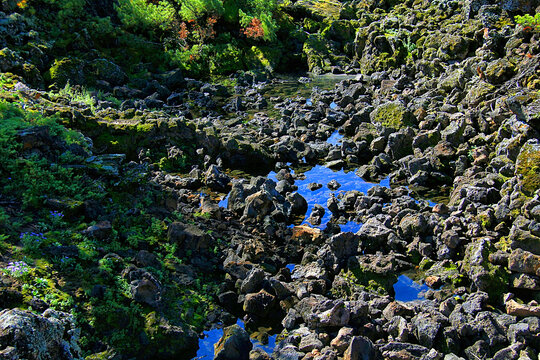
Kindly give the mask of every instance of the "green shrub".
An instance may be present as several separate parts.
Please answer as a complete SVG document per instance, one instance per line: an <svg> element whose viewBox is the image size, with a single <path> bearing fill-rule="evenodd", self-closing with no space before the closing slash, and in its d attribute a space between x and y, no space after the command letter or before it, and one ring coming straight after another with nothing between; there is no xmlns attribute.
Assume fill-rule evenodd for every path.
<svg viewBox="0 0 540 360"><path fill-rule="evenodd" d="M140 32L145 32L152 33L159 29L164 31L169 29L175 17L175 9L168 1L160 1L156 3L147 2L146 0L119 0L116 9L119 17L128 30L132 30Z"/></svg>
<svg viewBox="0 0 540 360"><path fill-rule="evenodd" d="M523 26L525 30L529 30L539 32L540 30L540 13L538 13L533 16L529 14L526 14L522 16L518 15L515 16L515 20L517 24L519 24Z"/></svg>

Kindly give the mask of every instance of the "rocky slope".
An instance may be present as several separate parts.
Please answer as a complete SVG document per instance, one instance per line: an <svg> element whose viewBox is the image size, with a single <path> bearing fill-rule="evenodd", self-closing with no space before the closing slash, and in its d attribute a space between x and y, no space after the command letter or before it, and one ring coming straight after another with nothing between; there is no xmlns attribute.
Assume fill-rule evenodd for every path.
<svg viewBox="0 0 540 360"><path fill-rule="evenodd" d="M282 7L303 32L301 53L311 71L351 74L328 91L314 87L309 96L276 96L271 91L282 81L259 71L237 73L221 85L185 78L179 70L152 73L145 80L129 81L121 67L106 59L85 60L84 75L62 61L46 80L47 67L35 64L54 54L39 45L33 53L31 24L16 13L4 14L0 22L3 49L0 54L1 85L0 200L1 212L0 359L54 359L192 358L197 348L197 333L205 327L225 326L223 338L215 346L215 359L456 359L460 358L537 359L540 346L540 246L539 33L513 23L513 15L534 9L539 4L489 1L409 1L404 3L299 1ZM307 215L315 225L323 207L308 215L306 199L296 192L303 168L320 164L335 169L355 170L360 177L376 181L389 176L391 187L376 185L368 191L339 191L325 203L332 217L325 229L290 225ZM393 284L405 271L431 288L420 301L396 302ZM280 331L280 341L271 355L252 348L247 332L234 324L242 317L247 331L263 338ZM90 77L101 92L68 85L61 90L45 91L39 86L56 79L60 87L80 74L82 84ZM350 221L363 224L357 232L342 232L340 226ZM336 130L345 136L338 146L326 141ZM261 175L275 169L277 182ZM226 209L217 204L228 193ZM298 78L299 88L311 79ZM234 175L239 168L251 175Z"/></svg>

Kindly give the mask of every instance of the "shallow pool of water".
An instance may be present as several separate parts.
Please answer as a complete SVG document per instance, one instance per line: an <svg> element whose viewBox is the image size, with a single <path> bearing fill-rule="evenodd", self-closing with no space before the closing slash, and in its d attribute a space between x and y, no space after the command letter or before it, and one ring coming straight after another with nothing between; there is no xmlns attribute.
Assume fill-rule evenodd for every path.
<svg viewBox="0 0 540 360"><path fill-rule="evenodd" d="M214 358L214 346L220 339L223 335L223 328L217 328L207 331L203 332L205 338L199 339L199 349L197 352L196 357L192 360L210 360ZM277 334L268 337L268 344L261 344L258 340L250 338L254 348L260 348L266 352L266 353L271 354L275 348L277 339ZM238 319L236 324L243 328L244 328L244 324L242 320Z"/></svg>
<svg viewBox="0 0 540 360"><path fill-rule="evenodd" d="M291 274L292 272L295 268L296 265L292 263L291 264L287 264L286 267L286 268L290 270Z"/></svg>
<svg viewBox="0 0 540 360"><path fill-rule="evenodd" d="M344 224L339 224L340 228L342 232L350 232L355 233L359 231L362 225L362 223L358 223L353 221L350 221Z"/></svg>
<svg viewBox="0 0 540 360"><path fill-rule="evenodd" d="M338 133L340 132L336 131L327 139L327 143L332 145L336 145L341 144L341 140L342 140L344 136Z"/></svg>
<svg viewBox="0 0 540 360"><path fill-rule="evenodd" d="M304 172L305 179L296 179L295 184L298 188L297 192L305 198L308 204L308 208L304 219L301 224L308 224L307 221L315 205L320 204L325 210L325 214L321 220L321 224L316 226L321 229L326 227L326 224L330 221L332 214L327 207L327 200L333 193L336 197L339 192L344 192L356 190L365 193L374 186L379 185L390 188L390 183L389 178L384 179L379 183L370 183L357 176L354 170L347 172L343 170L336 171L321 165L316 166ZM345 224L339 225L343 231L357 232L362 224L350 221ZM332 180L336 180L341 186L335 191L328 189L327 184ZM313 182L323 184L322 188L313 191L309 190L308 185ZM218 205L227 208L229 196L228 194L220 200ZM276 172L272 171L266 177L277 182ZM292 174L295 171L291 170Z"/></svg>
<svg viewBox="0 0 540 360"><path fill-rule="evenodd" d="M365 193L371 188L378 184L367 182L355 174L355 171L346 172L343 170L336 171L320 165L318 165L304 173L305 179L295 181L295 185L298 186L298 193L302 195L306 200L308 204L308 209L306 213L306 217L301 224L306 224L307 220L313 209L314 205L319 204L325 209L325 214L321 222L317 227L324 228L330 220L332 214L327 207L327 200L332 194L337 195L337 193L355 190ZM362 225L352 222L342 225L342 231L349 231ZM326 186L331 180L335 180L341 185L339 189L332 191ZM314 182L322 184L322 188L313 191L309 190L308 185ZM389 179L382 180L380 185L389 187ZM271 173L269 177L275 180L275 173Z"/></svg>
<svg viewBox="0 0 540 360"><path fill-rule="evenodd" d="M402 275L398 277L398 280L393 286L395 293L395 300L406 302L423 299L424 297L424 293L430 288L424 284L420 284L414 281L406 275Z"/></svg>

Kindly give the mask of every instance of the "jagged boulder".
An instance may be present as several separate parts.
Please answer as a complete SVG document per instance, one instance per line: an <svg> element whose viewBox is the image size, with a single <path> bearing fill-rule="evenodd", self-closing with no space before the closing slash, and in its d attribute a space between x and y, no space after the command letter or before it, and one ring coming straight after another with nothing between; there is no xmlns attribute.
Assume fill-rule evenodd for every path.
<svg viewBox="0 0 540 360"><path fill-rule="evenodd" d="M0 312L0 359L9 359L48 360L63 360L82 359L81 351L78 344L80 330L75 327L73 316L69 314L49 309L40 315L24 310L12 309Z"/></svg>

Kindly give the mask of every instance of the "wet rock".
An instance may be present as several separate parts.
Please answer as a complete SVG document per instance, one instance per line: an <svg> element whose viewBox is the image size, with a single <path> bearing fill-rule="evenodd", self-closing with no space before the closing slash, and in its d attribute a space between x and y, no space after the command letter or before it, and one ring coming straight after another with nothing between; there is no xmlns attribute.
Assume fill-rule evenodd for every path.
<svg viewBox="0 0 540 360"><path fill-rule="evenodd" d="M321 205L317 204L316 203L313 207L312 212L310 216L307 221L311 224L314 225L320 225L324 216L325 212L325 210Z"/></svg>
<svg viewBox="0 0 540 360"><path fill-rule="evenodd" d="M214 349L214 359L219 360L248 360L251 349L252 350L253 346L250 340L247 332L238 325L237 324L224 328L223 334L218 343L215 344Z"/></svg>
<svg viewBox="0 0 540 360"><path fill-rule="evenodd" d="M305 215L306 211L307 211L308 205L306 200L303 196L296 192L295 193L289 194L286 198L290 205L290 215L294 217L294 216L298 216Z"/></svg>
<svg viewBox="0 0 540 360"><path fill-rule="evenodd" d="M317 228L313 228L309 226L303 225L295 226L292 230L292 235L291 239L298 242L302 245L309 244L319 244L324 240L323 234L321 230Z"/></svg>
<svg viewBox="0 0 540 360"><path fill-rule="evenodd" d="M310 183L309 185L308 183L308 188L310 191L314 191L319 189L323 187L323 185L319 183Z"/></svg>
<svg viewBox="0 0 540 360"><path fill-rule="evenodd" d="M58 359L65 360L82 358L81 352L78 342L80 331L75 325L73 317L68 314L50 309L39 315L28 311L17 309L0 311L0 352L7 359L26 359L33 360Z"/></svg>
<svg viewBox="0 0 540 360"><path fill-rule="evenodd" d="M327 185L328 188L333 191L338 190L341 186L341 184L335 180L331 180Z"/></svg>

